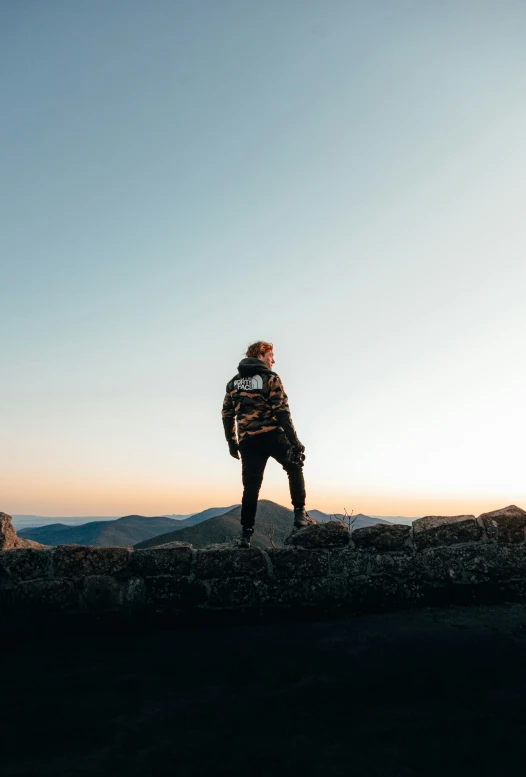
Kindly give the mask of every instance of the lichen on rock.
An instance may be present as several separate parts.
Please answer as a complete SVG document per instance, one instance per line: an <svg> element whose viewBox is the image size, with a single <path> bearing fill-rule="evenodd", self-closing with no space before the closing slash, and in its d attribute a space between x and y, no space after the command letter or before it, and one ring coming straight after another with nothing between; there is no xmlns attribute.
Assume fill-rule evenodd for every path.
<svg viewBox="0 0 526 777"><path fill-rule="evenodd" d="M348 545L350 541L350 535L347 527L343 521L328 521L328 522L312 524L294 531L285 539L285 545L307 548L338 547L342 547Z"/></svg>

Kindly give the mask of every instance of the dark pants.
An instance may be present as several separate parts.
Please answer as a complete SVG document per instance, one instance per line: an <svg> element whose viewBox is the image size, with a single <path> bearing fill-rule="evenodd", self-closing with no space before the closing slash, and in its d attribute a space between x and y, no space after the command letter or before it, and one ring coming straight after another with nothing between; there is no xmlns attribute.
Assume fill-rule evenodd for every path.
<svg viewBox="0 0 526 777"><path fill-rule="evenodd" d="M286 462L286 456L290 445L284 433L276 430L243 438L239 446L242 463L242 480L244 489L242 498L241 515L241 523L244 528L253 530L257 508L258 496L263 479L264 471L270 455L282 465L288 476L292 505L300 508L305 506L306 492L302 465Z"/></svg>

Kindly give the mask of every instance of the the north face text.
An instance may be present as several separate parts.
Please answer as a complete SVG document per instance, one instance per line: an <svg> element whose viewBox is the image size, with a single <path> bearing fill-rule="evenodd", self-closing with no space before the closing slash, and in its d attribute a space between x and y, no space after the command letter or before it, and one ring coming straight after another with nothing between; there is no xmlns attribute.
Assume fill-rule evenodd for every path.
<svg viewBox="0 0 526 777"><path fill-rule="evenodd" d="M263 386L263 380L261 375L256 375L252 377L234 380L234 387L238 390L243 391L258 390L262 390Z"/></svg>

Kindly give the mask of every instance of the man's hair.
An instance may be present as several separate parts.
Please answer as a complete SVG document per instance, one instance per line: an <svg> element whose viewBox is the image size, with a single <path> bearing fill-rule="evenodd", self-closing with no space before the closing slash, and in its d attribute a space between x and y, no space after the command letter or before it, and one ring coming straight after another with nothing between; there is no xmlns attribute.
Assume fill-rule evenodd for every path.
<svg viewBox="0 0 526 777"><path fill-rule="evenodd" d="M273 349L273 344L268 342L262 341L258 341L249 345L246 352L246 357L258 358L258 356L263 355L268 351Z"/></svg>

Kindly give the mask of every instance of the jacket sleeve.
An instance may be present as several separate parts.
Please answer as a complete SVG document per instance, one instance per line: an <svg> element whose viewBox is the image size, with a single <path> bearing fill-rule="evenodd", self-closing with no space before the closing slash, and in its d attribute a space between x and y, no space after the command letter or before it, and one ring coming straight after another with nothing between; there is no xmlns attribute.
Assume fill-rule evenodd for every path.
<svg viewBox="0 0 526 777"><path fill-rule="evenodd" d="M235 407L230 393L227 391L224 398L222 410L222 418L225 436L228 443L233 441L237 443L237 440L235 424Z"/></svg>
<svg viewBox="0 0 526 777"><path fill-rule="evenodd" d="M289 442L294 443L298 442L297 434L292 421L288 400L281 380L277 374L270 376L268 385L269 389L269 394L268 398L274 415L288 438Z"/></svg>

